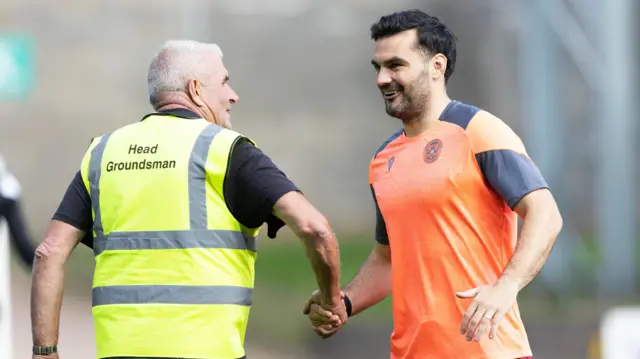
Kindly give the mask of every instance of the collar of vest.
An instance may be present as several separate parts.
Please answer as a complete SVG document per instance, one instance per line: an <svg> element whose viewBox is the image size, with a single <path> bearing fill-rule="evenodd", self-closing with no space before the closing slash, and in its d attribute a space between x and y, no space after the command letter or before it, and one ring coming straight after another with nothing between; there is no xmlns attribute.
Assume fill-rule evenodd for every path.
<svg viewBox="0 0 640 359"><path fill-rule="evenodd" d="M142 121L151 116L172 116L187 119L200 119L201 117L194 112L188 109L184 108L175 108L173 109L169 109L160 111L153 113L148 114L142 118L141 122Z"/></svg>

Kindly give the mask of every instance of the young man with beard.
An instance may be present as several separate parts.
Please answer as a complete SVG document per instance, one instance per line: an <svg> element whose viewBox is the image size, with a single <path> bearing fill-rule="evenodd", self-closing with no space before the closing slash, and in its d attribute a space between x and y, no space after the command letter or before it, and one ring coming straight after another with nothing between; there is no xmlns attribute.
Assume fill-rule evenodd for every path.
<svg viewBox="0 0 640 359"><path fill-rule="evenodd" d="M393 312L394 330L391 336L391 358L480 358L503 359L527 358L532 355L516 300L517 295L537 274L545 262L562 227L561 215L542 175L527 154L519 137L500 119L485 111L448 98L446 84L454 70L456 58L456 36L438 19L416 9L384 16L370 28L376 49L372 61L388 115L402 120L403 126L380 147L370 164L370 183L377 209L376 247L356 276L342 291L349 315L354 315L374 305L393 293ZM317 305L319 297L315 292L305 306L304 313L308 314L316 332L326 338L337 332L344 323ZM521 232L517 235L517 215L525 220Z"/></svg>

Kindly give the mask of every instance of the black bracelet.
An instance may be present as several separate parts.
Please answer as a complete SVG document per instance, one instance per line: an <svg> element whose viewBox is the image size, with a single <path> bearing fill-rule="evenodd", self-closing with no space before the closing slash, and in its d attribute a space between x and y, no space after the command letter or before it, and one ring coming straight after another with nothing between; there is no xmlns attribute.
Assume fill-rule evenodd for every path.
<svg viewBox="0 0 640 359"><path fill-rule="evenodd" d="M49 346L47 346L33 345L32 350L33 354L38 355L51 355L57 353L57 345Z"/></svg>
<svg viewBox="0 0 640 359"><path fill-rule="evenodd" d="M346 294L345 294L343 299L348 317L351 317L352 315L352 304L350 300Z"/></svg>

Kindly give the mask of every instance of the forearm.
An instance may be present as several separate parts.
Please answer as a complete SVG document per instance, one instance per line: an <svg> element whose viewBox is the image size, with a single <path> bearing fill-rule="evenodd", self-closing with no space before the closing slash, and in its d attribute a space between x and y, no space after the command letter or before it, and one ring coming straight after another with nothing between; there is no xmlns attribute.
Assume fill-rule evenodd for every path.
<svg viewBox="0 0 640 359"><path fill-rule="evenodd" d="M325 217L310 204L300 192L292 191L279 198L274 207L274 215L283 220L302 242L307 256L311 264L317 280L318 287L322 293L323 301L328 304L340 303L340 260L338 243Z"/></svg>
<svg viewBox="0 0 640 359"><path fill-rule="evenodd" d="M62 301L64 282L64 264L66 259L63 255L56 253L47 246L46 241L37 249L34 262L31 298L31 316L33 343L37 345L52 345L57 344L59 331L59 319Z"/></svg>
<svg viewBox="0 0 640 359"><path fill-rule="evenodd" d="M562 220L557 210L551 211L531 211L524 219L524 223L513 255L498 282L508 281L516 283L519 289L526 287L537 275L545 263L562 228Z"/></svg>
<svg viewBox="0 0 640 359"><path fill-rule="evenodd" d="M304 245L307 257L311 264L316 277L317 282L324 299L328 304L340 301L340 258L337 240L327 225L324 229L309 231L300 235Z"/></svg>
<svg viewBox="0 0 640 359"><path fill-rule="evenodd" d="M359 313L387 298L391 294L392 288L392 274L390 258L386 255L382 255L374 250L351 282L343 290L351 302L352 308L352 315Z"/></svg>

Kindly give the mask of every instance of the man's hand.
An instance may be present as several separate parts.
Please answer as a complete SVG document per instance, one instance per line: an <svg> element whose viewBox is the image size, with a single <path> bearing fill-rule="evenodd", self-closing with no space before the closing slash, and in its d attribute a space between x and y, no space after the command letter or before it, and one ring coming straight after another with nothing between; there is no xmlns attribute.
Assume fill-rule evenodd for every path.
<svg viewBox="0 0 640 359"><path fill-rule="evenodd" d="M343 299L345 294L341 292L340 300L336 303L324 303L322 293L316 289L306 303L303 310L303 314L308 315L313 327L314 332L324 339L328 338L338 332L347 321L347 316L346 309Z"/></svg>
<svg viewBox="0 0 640 359"><path fill-rule="evenodd" d="M457 298L475 298L472 302L465 313L461 324L460 333L466 336L467 341L471 341L475 337L476 342L483 335L490 322L491 326L489 334L490 340L495 337L498 327L506 314L511 308L516 300L520 288L514 283L506 281L491 285L479 287L462 292L456 292Z"/></svg>

